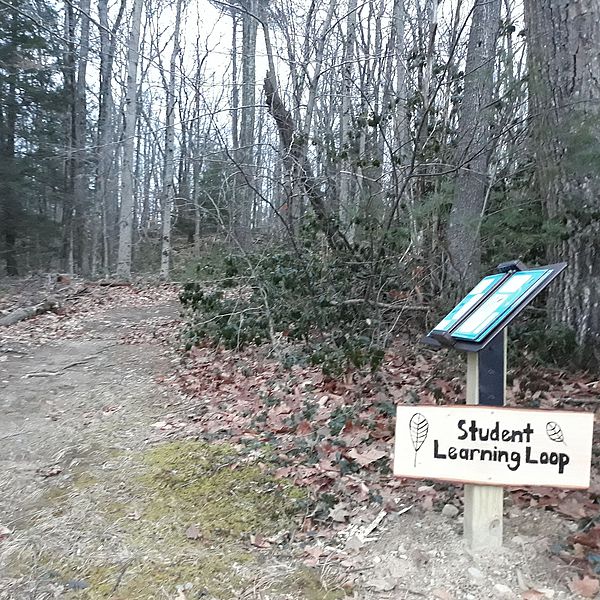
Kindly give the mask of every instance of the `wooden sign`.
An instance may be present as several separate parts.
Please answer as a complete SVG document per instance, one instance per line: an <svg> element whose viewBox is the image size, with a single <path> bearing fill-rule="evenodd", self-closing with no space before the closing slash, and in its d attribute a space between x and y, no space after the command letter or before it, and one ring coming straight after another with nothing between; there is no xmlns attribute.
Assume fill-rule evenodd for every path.
<svg viewBox="0 0 600 600"><path fill-rule="evenodd" d="M394 470L396 476L493 485L520 485L572 488L589 488L594 415L589 413L562 411L530 410L499 407L459 406L398 406L397 413Z"/></svg>

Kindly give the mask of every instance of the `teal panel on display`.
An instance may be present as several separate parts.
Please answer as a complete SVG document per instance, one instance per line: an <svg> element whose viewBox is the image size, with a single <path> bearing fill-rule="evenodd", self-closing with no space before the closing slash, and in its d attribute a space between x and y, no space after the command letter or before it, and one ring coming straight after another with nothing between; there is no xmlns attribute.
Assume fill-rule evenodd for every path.
<svg viewBox="0 0 600 600"><path fill-rule="evenodd" d="M451 333L452 338L472 342L479 342L516 308L521 305L521 302L528 293L541 284L552 273L552 269L536 269L525 271L515 272L504 282ZM486 277L481 283L485 281Z"/></svg>
<svg viewBox="0 0 600 600"><path fill-rule="evenodd" d="M479 302L491 288L499 282L506 274L495 274L483 278L476 287L471 290L461 301L432 331L441 331L448 332L467 314L469 310Z"/></svg>

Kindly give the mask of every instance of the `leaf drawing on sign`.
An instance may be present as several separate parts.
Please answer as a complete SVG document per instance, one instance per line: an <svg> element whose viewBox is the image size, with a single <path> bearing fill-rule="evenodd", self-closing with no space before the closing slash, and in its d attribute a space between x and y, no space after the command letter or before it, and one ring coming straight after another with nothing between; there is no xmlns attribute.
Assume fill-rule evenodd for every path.
<svg viewBox="0 0 600 600"><path fill-rule="evenodd" d="M414 466L416 467L416 463L417 453L422 446L428 434L429 424L425 416L420 413L415 413L411 418L409 424L410 434L413 446L415 450Z"/></svg>
<svg viewBox="0 0 600 600"><path fill-rule="evenodd" d="M560 442L564 442L564 435L562 430L559 424L553 421L549 421L546 426L546 431L548 436L552 441L560 443Z"/></svg>

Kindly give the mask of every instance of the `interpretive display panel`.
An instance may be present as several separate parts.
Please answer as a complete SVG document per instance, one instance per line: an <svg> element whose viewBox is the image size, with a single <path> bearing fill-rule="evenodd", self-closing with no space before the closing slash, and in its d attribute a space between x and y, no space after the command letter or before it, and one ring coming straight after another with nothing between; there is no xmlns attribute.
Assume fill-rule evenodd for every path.
<svg viewBox="0 0 600 600"><path fill-rule="evenodd" d="M520 305L530 292L542 284L544 279L552 273L551 269L545 268L514 273L486 298L483 303L466 318L452 333L452 337L463 340L478 342L485 338L487 334L497 326L511 310Z"/></svg>
<svg viewBox="0 0 600 600"><path fill-rule="evenodd" d="M478 285L469 292L465 297L433 330L447 332L457 325L464 316L483 299L488 292L501 280L507 276L504 274L495 274L486 277L480 281Z"/></svg>
<svg viewBox="0 0 600 600"><path fill-rule="evenodd" d="M464 483L464 537L471 548L491 550L502 546L503 518L503 486L549 486L580 489L589 487L594 414L577 412L515 409L504 407L506 383L507 327L525 307L567 267L566 262L530 269L518 259L498 264L495 274L483 278L444 319L420 341L436 349L447 347L467 352L466 406L399 406L397 410L394 474L400 477L449 481Z"/></svg>
<svg viewBox="0 0 600 600"><path fill-rule="evenodd" d="M423 342L437 348L445 346L476 353L481 350L527 306L535 297L540 292L564 270L566 262L533 269L502 272L485 277L462 299L458 305L423 338Z"/></svg>

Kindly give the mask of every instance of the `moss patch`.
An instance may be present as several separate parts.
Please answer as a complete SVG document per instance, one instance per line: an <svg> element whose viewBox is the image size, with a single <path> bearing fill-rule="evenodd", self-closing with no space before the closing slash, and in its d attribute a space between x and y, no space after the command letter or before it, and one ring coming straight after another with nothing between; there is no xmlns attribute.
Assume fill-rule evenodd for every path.
<svg viewBox="0 0 600 600"><path fill-rule="evenodd" d="M279 481L265 473L258 464L245 462L243 455L229 445L213 445L191 441L185 441L161 445L147 452L144 456L148 471L140 478L140 482L149 493L149 499L143 515L143 519L167 526L196 525L204 539L238 538L242 534L259 533L268 535L291 527L295 516L305 499L305 492L287 482Z"/></svg>
<svg viewBox="0 0 600 600"><path fill-rule="evenodd" d="M305 600L340 600L347 597L345 590L335 585L329 585L323 581L319 574L315 569L305 568L301 568L283 581L281 585L281 591L292 590L297 593Z"/></svg>
<svg viewBox="0 0 600 600"><path fill-rule="evenodd" d="M295 516L306 504L306 492L290 483L277 480L266 472L254 450L251 457L230 445L209 444L192 441L163 443L137 455L131 455L121 469L101 472L91 469L89 473L76 474L61 488L48 490L43 499L68 520L70 512L76 509L79 520L82 506L93 513L93 531L86 530L85 551L74 554L72 543L57 545L43 556L30 557L14 567L23 576L32 577L51 589L58 584L64 589L64 598L94 600L106 598L117 600L148 600L180 597L178 590L183 590L187 598L210 597L222 600L233 600L256 578L258 553L241 540L249 534L268 535L293 528ZM318 586L310 584L310 595L299 588L299 598L333 600L340 596L320 594ZM194 526L194 535L185 534L190 526Z"/></svg>

